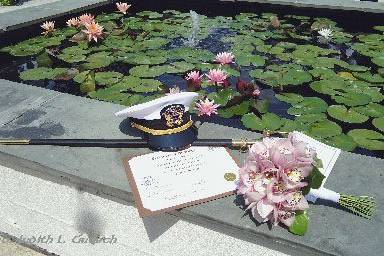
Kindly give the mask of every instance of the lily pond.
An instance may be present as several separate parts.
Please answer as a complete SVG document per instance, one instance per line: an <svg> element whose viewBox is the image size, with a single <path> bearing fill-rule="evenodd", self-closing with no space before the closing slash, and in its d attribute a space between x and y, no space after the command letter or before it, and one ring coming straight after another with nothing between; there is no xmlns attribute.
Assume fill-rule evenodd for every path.
<svg viewBox="0 0 384 256"><path fill-rule="evenodd" d="M364 33L352 32L342 28L334 21L328 18L262 13L240 13L232 17L219 16L209 17L193 12L182 12L171 10L161 12L143 11L126 14L117 12L99 14L95 18L95 27L87 30L74 19L70 26L45 27L45 34L2 48L0 54L1 62L0 77L6 79L127 106L145 102L174 91L198 91L201 100L207 98L219 106L217 115L194 117L204 121L213 122L256 131L301 131L321 141L344 150L384 158L384 108L383 104L384 66L384 26L374 26ZM229 64L218 63L216 55L223 52L232 53L235 59ZM213 81L206 76L215 69L223 72L222 81ZM199 71L202 80L185 80L190 71ZM196 113L194 106L190 111Z"/></svg>

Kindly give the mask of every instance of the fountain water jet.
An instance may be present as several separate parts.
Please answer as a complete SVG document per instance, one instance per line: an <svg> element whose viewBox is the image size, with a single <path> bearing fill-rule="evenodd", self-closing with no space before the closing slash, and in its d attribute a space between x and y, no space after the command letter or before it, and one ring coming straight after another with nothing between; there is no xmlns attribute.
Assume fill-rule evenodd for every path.
<svg viewBox="0 0 384 256"><path fill-rule="evenodd" d="M185 45L191 47L196 47L198 43L198 39L197 39L199 28L199 17L197 13L191 9L190 14L192 21L192 31L189 37L188 36L188 40L185 41Z"/></svg>

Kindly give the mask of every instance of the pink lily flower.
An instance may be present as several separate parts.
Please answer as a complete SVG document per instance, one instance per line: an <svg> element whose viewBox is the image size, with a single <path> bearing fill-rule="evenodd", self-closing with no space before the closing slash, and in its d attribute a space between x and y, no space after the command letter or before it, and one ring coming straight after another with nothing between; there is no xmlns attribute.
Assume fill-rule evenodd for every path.
<svg viewBox="0 0 384 256"><path fill-rule="evenodd" d="M84 25L85 26L87 24L94 23L95 21L95 17L93 15L89 14L84 14L78 17L80 25Z"/></svg>
<svg viewBox="0 0 384 256"><path fill-rule="evenodd" d="M196 107L198 111L198 116L200 116L205 115L210 116L213 114L218 114L217 109L220 105L219 104L215 104L213 100L211 102L207 97L204 101L202 100L196 103Z"/></svg>
<svg viewBox="0 0 384 256"><path fill-rule="evenodd" d="M220 84L224 84L227 78L227 76L226 72L220 69L213 69L209 71L209 73L205 76L207 76L209 80L207 81L210 83L219 85Z"/></svg>
<svg viewBox="0 0 384 256"><path fill-rule="evenodd" d="M233 52L221 52L216 55L215 62L216 62L222 65L225 65L233 63L233 59L236 57L231 53Z"/></svg>
<svg viewBox="0 0 384 256"><path fill-rule="evenodd" d="M96 43L99 37L100 38L101 38L103 34L103 30L104 28L97 23L94 22L90 23L85 24L86 30L84 30L82 31L88 35L88 41L92 41L93 39Z"/></svg>
<svg viewBox="0 0 384 256"><path fill-rule="evenodd" d="M55 31L55 21L49 21L48 23L48 21L44 23L41 25L41 29L42 27L45 31L41 33L46 36L50 34Z"/></svg>
<svg viewBox="0 0 384 256"><path fill-rule="evenodd" d="M126 14L128 9L132 6L127 4L128 3L124 3L118 2L120 3L116 3L117 8L121 13Z"/></svg>
<svg viewBox="0 0 384 256"><path fill-rule="evenodd" d="M80 26L80 22L79 18L73 18L69 19L66 23L68 27L76 27Z"/></svg>
<svg viewBox="0 0 384 256"><path fill-rule="evenodd" d="M199 71L190 71L185 78L188 82L192 84L196 89L200 88L201 84L201 81L203 76L202 74L201 76Z"/></svg>

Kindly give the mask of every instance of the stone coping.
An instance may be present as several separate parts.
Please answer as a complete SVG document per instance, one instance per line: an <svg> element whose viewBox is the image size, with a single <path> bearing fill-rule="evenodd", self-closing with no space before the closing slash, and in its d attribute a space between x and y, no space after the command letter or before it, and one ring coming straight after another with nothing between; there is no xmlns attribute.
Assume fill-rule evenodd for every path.
<svg viewBox="0 0 384 256"><path fill-rule="evenodd" d="M111 1L107 0L83 0L79 1L75 0L60 0L58 1L45 3L38 5L34 5L29 7L19 8L15 8L8 12L0 13L0 32L10 31L24 27L30 25L38 23L49 18L53 18L74 12L78 12L84 10L107 4Z"/></svg>
<svg viewBox="0 0 384 256"><path fill-rule="evenodd" d="M11 9L11 11L0 13L0 32L11 31L26 26L38 23L49 18L53 18L74 12L78 12L84 10L104 5L113 2L112 0L84 0L80 1L72 0L59 0L52 2L43 2L39 5L33 5L28 7ZM346 10L359 11L371 13L384 13L384 3L379 3L366 1L338 0L335 1L331 0L210 0L214 2L222 1L220 2L249 3L263 3L277 5L285 5L299 7L324 8L338 10ZM134 0L130 2L136 2Z"/></svg>
<svg viewBox="0 0 384 256"><path fill-rule="evenodd" d="M348 0L234 0L234 2L264 3L271 4L286 5L298 7L324 8L336 10L341 10L358 11L376 13L384 13L384 3L364 1Z"/></svg>
<svg viewBox="0 0 384 256"><path fill-rule="evenodd" d="M384 181L384 160L350 153L342 152L331 175L327 181L326 187L341 192L359 195L365 194L375 196L379 205L372 222L346 212L333 206L322 203L310 206L309 214L311 219L308 233L304 237L294 236L279 226L270 230L268 225L257 225L234 203L235 195L172 213L188 220L213 229L293 255L380 255L384 247L384 238L383 213L384 195L382 185ZM0 138L16 137L51 138L135 138L135 133L126 127L122 119L116 117L112 114L125 106L102 102L12 82L0 79ZM125 149L79 148L44 146L0 146L0 164L43 178L80 187L101 196L106 195L121 200L132 202L131 191L122 164L122 157L150 152L146 149ZM259 134L215 124L203 123L200 127L200 138L216 138L223 134L230 138L246 137L251 138L260 138ZM235 157L242 161L246 155L233 151Z"/></svg>

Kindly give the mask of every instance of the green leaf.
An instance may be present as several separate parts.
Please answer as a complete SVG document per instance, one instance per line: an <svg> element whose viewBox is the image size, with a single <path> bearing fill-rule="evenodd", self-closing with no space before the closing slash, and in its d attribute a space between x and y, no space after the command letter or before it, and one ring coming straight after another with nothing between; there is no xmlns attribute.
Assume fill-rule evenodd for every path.
<svg viewBox="0 0 384 256"><path fill-rule="evenodd" d="M311 173L310 178L309 184L310 182L310 187L314 189L318 189L320 188L325 177L319 170L317 167L314 167Z"/></svg>
<svg viewBox="0 0 384 256"><path fill-rule="evenodd" d="M250 102L248 101L243 101L243 102L237 105L231 107L225 108L220 108L218 111L219 116L223 117L224 118L230 118L234 116L241 116L247 113L249 109L250 105Z"/></svg>
<svg viewBox="0 0 384 256"><path fill-rule="evenodd" d="M265 100L258 99L254 104L251 105L260 113L263 114L263 113L267 113L269 109L270 104L269 100L265 99Z"/></svg>
<svg viewBox="0 0 384 256"><path fill-rule="evenodd" d="M241 119L242 124L247 128L253 130L259 131L263 131L264 129L264 125L262 122L262 120L253 113L248 113L244 115L243 115Z"/></svg>
<svg viewBox="0 0 384 256"><path fill-rule="evenodd" d="M101 85L103 85L109 87L118 82L123 76L124 75L118 72L98 72L96 73L95 74L95 78L96 84Z"/></svg>
<svg viewBox="0 0 384 256"><path fill-rule="evenodd" d="M326 114L322 113L316 113L314 114L306 114L298 116L295 119L295 121L301 123L305 123L309 124L317 122L326 120L327 118Z"/></svg>
<svg viewBox="0 0 384 256"><path fill-rule="evenodd" d="M302 236L307 232L308 226L309 218L306 211L299 211L301 212L296 212L295 219L292 225L288 228L291 233Z"/></svg>
<svg viewBox="0 0 384 256"><path fill-rule="evenodd" d="M53 62L47 52L44 52L42 53L36 57L36 62L37 62L39 67L51 67L53 63Z"/></svg>
<svg viewBox="0 0 384 256"><path fill-rule="evenodd" d="M353 110L367 116L374 117L384 117L384 106L380 104L374 103L369 103L369 104L364 106L354 107Z"/></svg>
<svg viewBox="0 0 384 256"><path fill-rule="evenodd" d="M91 71L89 70L87 71L85 71L81 72L74 77L73 80L77 83L83 83L85 81L86 77Z"/></svg>
<svg viewBox="0 0 384 256"><path fill-rule="evenodd" d="M342 128L337 124L328 120L324 120L313 124L310 127L309 131L309 135L316 138L325 138L334 136L339 135L342 133Z"/></svg>
<svg viewBox="0 0 384 256"><path fill-rule="evenodd" d="M384 83L384 77L383 77L378 74L373 74L370 72L363 72L365 73L357 72L353 72L354 77L355 77L368 82L371 83Z"/></svg>
<svg viewBox="0 0 384 256"><path fill-rule="evenodd" d="M278 100L286 102L292 104L296 104L302 102L304 99L304 97L298 94L292 93L283 93L279 94L276 94L275 96Z"/></svg>
<svg viewBox="0 0 384 256"><path fill-rule="evenodd" d="M342 93L339 95L333 95L332 98L333 99L338 103L343 104L349 106L356 106L365 105L372 101L372 99L369 95L361 93L349 92L345 92L347 93Z"/></svg>
<svg viewBox="0 0 384 256"><path fill-rule="evenodd" d="M232 99L232 98L236 96L240 96L240 93L237 92L230 88L224 88L226 89L222 89L217 92L214 92L207 95L208 99L213 100L215 103L220 105L223 106L227 105L228 101Z"/></svg>
<svg viewBox="0 0 384 256"><path fill-rule="evenodd" d="M362 123L366 122L369 118L366 116L357 112L353 109L347 109L345 106L341 105L331 105L327 110L328 114L332 117L338 120L349 123Z"/></svg>
<svg viewBox="0 0 384 256"><path fill-rule="evenodd" d="M262 122L264 129L271 131L274 131L279 129L284 123L282 119L280 117L273 113L267 113L262 116Z"/></svg>
<svg viewBox="0 0 384 256"><path fill-rule="evenodd" d="M111 54L107 52L97 52L99 53L95 53L87 57L87 60L86 58L87 63L82 64L82 67L85 69L95 69L109 66L109 65L115 61L115 57L109 55Z"/></svg>
<svg viewBox="0 0 384 256"><path fill-rule="evenodd" d="M378 132L372 130L364 129L355 129L348 132L348 135L352 137L353 139L360 147L365 148L371 150L384 150L384 135Z"/></svg>
<svg viewBox="0 0 384 256"><path fill-rule="evenodd" d="M327 103L323 100L319 98L315 97L305 97L304 100L294 105L286 111L289 113L287 114L294 115L313 114L325 112L328 107Z"/></svg>
<svg viewBox="0 0 384 256"><path fill-rule="evenodd" d="M357 145L353 139L349 136L345 134L341 134L339 135L327 138L322 139L323 142L331 146L341 149L345 151L353 151L357 146Z"/></svg>
<svg viewBox="0 0 384 256"><path fill-rule="evenodd" d="M384 117L378 117L380 118L376 118L372 120L372 124L378 129L383 132L384 132Z"/></svg>
<svg viewBox="0 0 384 256"><path fill-rule="evenodd" d="M371 59L371 61L377 65L381 67L384 67L384 56L378 56Z"/></svg>
<svg viewBox="0 0 384 256"><path fill-rule="evenodd" d="M55 68L55 69L43 67L40 67L28 70L27 70L20 73L20 79L25 80L41 80L48 79L52 80L56 78L56 77L64 74L69 70L66 68Z"/></svg>
<svg viewBox="0 0 384 256"><path fill-rule="evenodd" d="M84 93L87 93L92 92L96 90L95 76L94 72L91 72L86 75L85 80L84 82L80 84L80 91Z"/></svg>
<svg viewBox="0 0 384 256"><path fill-rule="evenodd" d="M264 66L265 64L265 59L262 57L258 55L245 54L239 55L239 53L236 57L235 61L238 65L243 66L248 66L252 65L257 67L260 66Z"/></svg>

